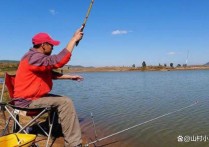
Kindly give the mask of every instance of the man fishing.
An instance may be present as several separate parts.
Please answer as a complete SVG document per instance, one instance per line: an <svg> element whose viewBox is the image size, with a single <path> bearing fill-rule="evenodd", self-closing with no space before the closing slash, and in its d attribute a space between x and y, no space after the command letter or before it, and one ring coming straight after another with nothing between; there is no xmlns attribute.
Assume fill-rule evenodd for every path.
<svg viewBox="0 0 209 147"><path fill-rule="evenodd" d="M64 137L64 147L82 147L81 131L77 115L72 101L70 98L63 96L48 93L52 90L52 79L67 79L79 81L83 79L80 75L64 75L53 71L53 69L61 68L70 60L74 47L78 41L82 39L83 35L82 31L83 27L77 30L65 48L61 52L56 55L51 55L54 46L60 45L60 42L51 38L47 33L39 33L35 35L32 39L33 48L30 49L22 58L19 65L16 75L14 89L14 97L16 98L15 103L16 105L21 106L33 108L46 107L52 106L57 108L58 115Z"/></svg>

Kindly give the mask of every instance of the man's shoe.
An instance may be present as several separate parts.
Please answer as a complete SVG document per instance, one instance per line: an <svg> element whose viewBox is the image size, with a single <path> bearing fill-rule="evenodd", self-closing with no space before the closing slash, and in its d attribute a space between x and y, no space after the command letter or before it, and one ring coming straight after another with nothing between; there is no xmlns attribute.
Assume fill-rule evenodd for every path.
<svg viewBox="0 0 209 147"><path fill-rule="evenodd" d="M26 128L26 132L29 134L36 134L37 133L36 130L37 129L35 129L31 126L27 127Z"/></svg>

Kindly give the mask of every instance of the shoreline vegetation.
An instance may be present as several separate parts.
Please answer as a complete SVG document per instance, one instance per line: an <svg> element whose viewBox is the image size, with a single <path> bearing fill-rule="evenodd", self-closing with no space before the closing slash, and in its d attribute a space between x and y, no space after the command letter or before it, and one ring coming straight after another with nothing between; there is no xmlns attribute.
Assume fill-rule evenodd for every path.
<svg viewBox="0 0 209 147"><path fill-rule="evenodd" d="M65 73L85 72L114 72L133 71L166 71L185 70L209 70L209 66L207 64L205 65L197 65L179 66L172 66L174 67L168 66L164 66L160 65L158 66L145 66L141 67L125 66L114 66L96 67L89 67L77 66L65 65L63 68L57 69L58 72ZM1 78L4 77L4 73L7 72L14 75L18 67L19 63L18 61L9 61L5 60L7 61L0 61L0 76Z"/></svg>

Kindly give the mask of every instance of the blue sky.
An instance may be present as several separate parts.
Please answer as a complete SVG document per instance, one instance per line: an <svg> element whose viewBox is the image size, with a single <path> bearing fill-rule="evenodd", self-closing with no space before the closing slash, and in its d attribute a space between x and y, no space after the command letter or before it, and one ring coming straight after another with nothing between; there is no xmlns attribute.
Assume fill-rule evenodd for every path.
<svg viewBox="0 0 209 147"><path fill-rule="evenodd" d="M185 64L189 52L188 65L199 65L209 62L209 0L95 0L95 1L84 32L84 37L77 48L75 47L71 60L68 64L74 65L93 66L130 66L134 64L139 67L144 60L149 65L167 64L174 63L174 65L179 64ZM32 46L31 41L32 36L39 32L48 32L53 38L61 41L61 45L55 47L53 53L57 53L64 48L76 29L80 27L83 21L91 0L0 0L0 19L1 17L0 26L0 60L6 59L15 60L20 60L24 53Z"/></svg>

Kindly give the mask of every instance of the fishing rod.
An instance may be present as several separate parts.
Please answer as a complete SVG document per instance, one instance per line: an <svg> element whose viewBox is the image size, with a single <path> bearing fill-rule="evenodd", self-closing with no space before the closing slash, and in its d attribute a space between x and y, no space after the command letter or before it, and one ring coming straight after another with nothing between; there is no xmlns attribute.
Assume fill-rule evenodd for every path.
<svg viewBox="0 0 209 147"><path fill-rule="evenodd" d="M90 4L87 12L83 23L82 26L81 31L82 33L84 29L86 25L86 23L87 21L91 10L94 2L94 0L91 0L91 3ZM78 40L76 43L76 47L79 43L79 42Z"/></svg>
<svg viewBox="0 0 209 147"><path fill-rule="evenodd" d="M114 136L120 134L129 130L145 124L161 118L175 113L180 111L184 111L183 110L191 107L197 104L199 102L197 101L189 105L173 111L171 112L169 112L159 116L146 121L130 127L125 129L109 135L99 139L98 140L96 135L96 140L91 142L84 145L84 147L89 147L89 145L94 144L103 140ZM94 120L93 123L94 125Z"/></svg>

